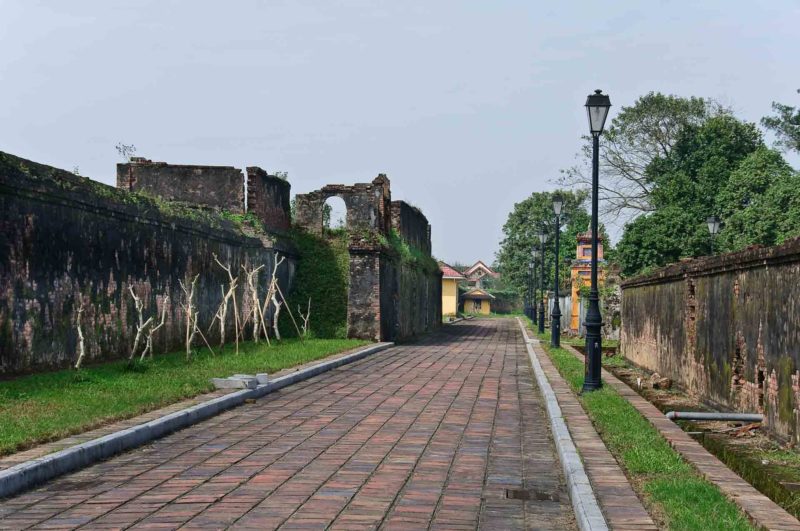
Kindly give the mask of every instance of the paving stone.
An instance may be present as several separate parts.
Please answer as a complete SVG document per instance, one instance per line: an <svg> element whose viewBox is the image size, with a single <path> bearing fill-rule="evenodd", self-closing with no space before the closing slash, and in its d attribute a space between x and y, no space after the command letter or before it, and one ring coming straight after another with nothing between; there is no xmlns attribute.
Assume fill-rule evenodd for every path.
<svg viewBox="0 0 800 531"><path fill-rule="evenodd" d="M255 529L422 529L575 529L573 517L539 391L535 384L521 333L514 320L476 319L449 326L419 342L396 347L289 387L127 453L53 481L29 493L0 502L0 527L118 528ZM553 492L557 501L525 501L505 498L505 489L535 489Z"/></svg>

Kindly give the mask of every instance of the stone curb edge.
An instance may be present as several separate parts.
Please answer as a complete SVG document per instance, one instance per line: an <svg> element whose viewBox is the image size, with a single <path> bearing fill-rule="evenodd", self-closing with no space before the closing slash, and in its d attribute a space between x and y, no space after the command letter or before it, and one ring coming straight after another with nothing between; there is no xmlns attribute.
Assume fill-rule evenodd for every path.
<svg viewBox="0 0 800 531"><path fill-rule="evenodd" d="M652 425L667 442L698 474L714 485L745 514L750 521L759 529L800 530L800 522L790 513L756 489L685 432L646 399L640 395L626 383L618 378L611 372L603 367L602 374L603 379L646 420ZM578 350L568 344L562 347L580 360L584 357ZM704 457L708 457L710 462L704 462ZM655 416L648 413L650 407Z"/></svg>
<svg viewBox="0 0 800 531"><path fill-rule="evenodd" d="M33 486L150 442L171 433L212 417L226 410L242 404L247 400L259 398L285 387L347 364L357 361L393 346L392 341L376 344L351 354L317 364L270 381L253 389L242 390L209 400L151 421L100 437L66 449L18 464L0 472L0 498L17 494Z"/></svg>
<svg viewBox="0 0 800 531"><path fill-rule="evenodd" d="M555 443L562 466L578 526L583 531L608 530L609 528L601 510L582 462L563 417L558 401L533 349L525 328L519 318L516 319L521 330L538 385L543 396Z"/></svg>

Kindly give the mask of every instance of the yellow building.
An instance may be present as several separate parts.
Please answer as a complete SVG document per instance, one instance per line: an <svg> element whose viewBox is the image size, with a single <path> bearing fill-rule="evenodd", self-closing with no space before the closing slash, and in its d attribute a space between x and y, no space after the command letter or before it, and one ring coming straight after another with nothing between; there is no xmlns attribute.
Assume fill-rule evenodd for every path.
<svg viewBox="0 0 800 531"><path fill-rule="evenodd" d="M466 313L487 315L491 313L491 300L496 298L481 288L474 288L462 295L461 298L464 302L464 312Z"/></svg>
<svg viewBox="0 0 800 531"><path fill-rule="evenodd" d="M443 274L442 279L442 312L443 316L453 316L457 314L458 308L458 283L467 279L453 268L444 262L440 262L439 265Z"/></svg>
<svg viewBox="0 0 800 531"><path fill-rule="evenodd" d="M586 232L577 234L577 240L576 259L572 262L571 273L571 298L572 296L570 330L575 333L580 333L580 310L581 304L580 291L582 286L590 287L591 283L591 260L592 256L591 239L591 232ZM602 286L604 279L604 271L601 265L604 263L603 254L602 236L599 236L598 243L598 287Z"/></svg>

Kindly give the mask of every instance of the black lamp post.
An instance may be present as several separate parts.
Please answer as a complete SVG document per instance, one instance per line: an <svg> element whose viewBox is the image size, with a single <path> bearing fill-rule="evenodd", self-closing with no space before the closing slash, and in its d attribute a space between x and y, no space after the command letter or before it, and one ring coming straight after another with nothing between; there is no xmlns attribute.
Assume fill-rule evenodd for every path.
<svg viewBox="0 0 800 531"><path fill-rule="evenodd" d="M713 255L715 251L715 240L720 228L720 220L716 215L712 215L705 220L707 221L708 229L711 236L711 254Z"/></svg>
<svg viewBox="0 0 800 531"><path fill-rule="evenodd" d="M598 199L599 177L599 138L603 131L605 121L611 105L609 96L602 94L602 90L596 90L594 94L588 96L585 105L587 111L593 143L592 180L591 243L592 247L591 264L591 285L588 299L589 304L585 322L586 330L586 349L587 355L585 380L583 386L583 391L591 391L602 388L601 373L602 351L602 341L601 336L602 318L599 305L598 274Z"/></svg>
<svg viewBox="0 0 800 531"><path fill-rule="evenodd" d="M537 318L536 295L537 291L536 284L536 274L537 260L540 255L540 251L537 249L532 249L532 259L530 263L531 269L533 273L533 281L531 285L531 298L530 313L529 317L533 323L537 323Z"/></svg>
<svg viewBox="0 0 800 531"><path fill-rule="evenodd" d="M560 217L563 205L563 200L559 193L553 196L553 208L555 215L555 259L554 292L554 302L551 314L551 346L556 348L560 347L560 323L561 315L559 300L559 246L560 224Z"/></svg>
<svg viewBox="0 0 800 531"><path fill-rule="evenodd" d="M545 244L547 240L547 234L542 226L538 235L541 245L541 290L538 307L538 327L540 335L544 333L545 323L544 291L545 267Z"/></svg>
<svg viewBox="0 0 800 531"><path fill-rule="evenodd" d="M530 318L530 309L532 301L533 272L533 261L529 262L527 285L525 303L525 307L524 314Z"/></svg>

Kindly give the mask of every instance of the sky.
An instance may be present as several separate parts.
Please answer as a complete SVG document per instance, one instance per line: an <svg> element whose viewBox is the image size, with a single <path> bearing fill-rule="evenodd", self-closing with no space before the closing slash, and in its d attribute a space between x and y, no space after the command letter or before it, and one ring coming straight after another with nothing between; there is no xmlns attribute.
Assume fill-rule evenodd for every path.
<svg viewBox="0 0 800 531"><path fill-rule="evenodd" d="M432 225L434 255L449 262L492 262L502 236L502 226L513 206L533 192L554 189L559 170L573 164L587 127L584 106L586 95L598 87L610 94L613 113L649 91L714 98L733 108L738 117L755 122L769 113L772 100L799 106L800 1L704 1L701 6L675 1L558 2L510 1L210 1L64 1L0 0L0 150L114 184L118 142L136 145L137 155L168 163L249 166L288 172L293 194L311 191L327 184L365 182L384 172L391 179L392 197L420 207Z"/></svg>

